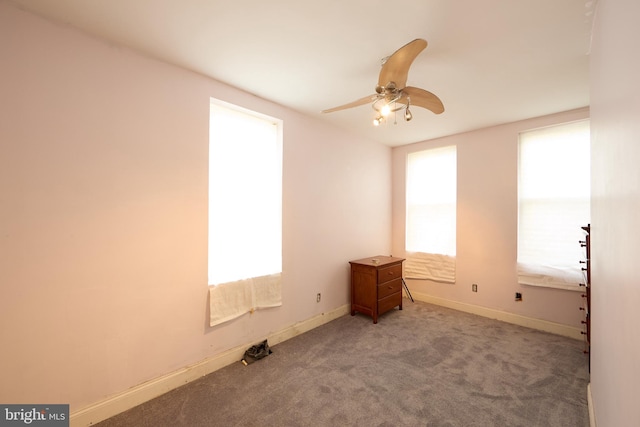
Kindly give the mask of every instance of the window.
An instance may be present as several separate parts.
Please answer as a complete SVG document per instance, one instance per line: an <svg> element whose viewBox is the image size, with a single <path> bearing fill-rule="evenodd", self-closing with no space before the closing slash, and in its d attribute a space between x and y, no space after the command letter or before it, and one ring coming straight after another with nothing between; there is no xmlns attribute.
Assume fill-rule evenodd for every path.
<svg viewBox="0 0 640 427"><path fill-rule="evenodd" d="M282 121L212 100L210 110L209 177L209 230L208 273L210 288L211 312L211 325L226 321L258 308L280 305L280 276L282 265Z"/></svg>
<svg viewBox="0 0 640 427"><path fill-rule="evenodd" d="M519 176L518 189L519 193L518 230L518 271L519 283L524 284L577 290L582 277L579 261L584 257L578 241L584 238L581 228L590 222L590 138L589 121L585 120L521 133L519 144Z"/></svg>
<svg viewBox="0 0 640 427"><path fill-rule="evenodd" d="M429 279L448 282L455 282L456 226L457 166L457 152L455 146L451 146L417 152L409 153L407 161L406 198L406 225L405 248L407 252L405 266L405 276L409 278Z"/></svg>

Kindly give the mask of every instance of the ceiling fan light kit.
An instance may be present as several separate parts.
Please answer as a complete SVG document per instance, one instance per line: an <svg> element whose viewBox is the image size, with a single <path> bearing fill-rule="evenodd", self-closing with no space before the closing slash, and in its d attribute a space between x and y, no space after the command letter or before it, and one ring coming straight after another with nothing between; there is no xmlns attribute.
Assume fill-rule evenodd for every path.
<svg viewBox="0 0 640 427"><path fill-rule="evenodd" d="M440 114L444 111L444 107L440 99L432 93L420 88L406 86L409 68L419 53L427 47L427 42L422 39L416 39L402 47L387 58L383 59L378 84L375 89L376 93L344 105L322 111L322 113L328 113L371 103L376 115L373 121L373 126L379 126L389 114L404 110L404 121L410 121L413 117L409 107L416 106L427 109L436 114Z"/></svg>
<svg viewBox="0 0 640 427"><path fill-rule="evenodd" d="M373 126L379 126L390 114L405 109L404 116L405 121L410 121L413 117L413 116L409 109L409 104L408 99L406 104L398 104L393 101L383 104L381 108L375 104L381 100L376 100L372 105L377 114L373 121ZM393 108L391 105L393 102Z"/></svg>

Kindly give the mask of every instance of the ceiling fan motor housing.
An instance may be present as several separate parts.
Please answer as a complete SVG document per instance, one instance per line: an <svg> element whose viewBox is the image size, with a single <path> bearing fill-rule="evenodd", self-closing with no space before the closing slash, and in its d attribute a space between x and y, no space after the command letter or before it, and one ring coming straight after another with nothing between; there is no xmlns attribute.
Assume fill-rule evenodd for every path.
<svg viewBox="0 0 640 427"><path fill-rule="evenodd" d="M395 82L391 81L392 82L388 82L386 86L378 85L375 90L379 94L385 93L390 94L396 93L398 90Z"/></svg>

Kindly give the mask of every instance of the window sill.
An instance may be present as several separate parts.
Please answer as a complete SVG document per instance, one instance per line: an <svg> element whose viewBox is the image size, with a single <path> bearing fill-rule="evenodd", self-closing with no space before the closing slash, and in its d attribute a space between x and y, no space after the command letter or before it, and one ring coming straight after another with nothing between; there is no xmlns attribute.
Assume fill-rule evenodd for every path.
<svg viewBox="0 0 640 427"><path fill-rule="evenodd" d="M520 282L519 284L521 285L535 287L545 288L549 288L563 290L578 292L584 292L585 288L584 286L575 285L571 285L551 284L553 283L545 284L540 284L524 283Z"/></svg>

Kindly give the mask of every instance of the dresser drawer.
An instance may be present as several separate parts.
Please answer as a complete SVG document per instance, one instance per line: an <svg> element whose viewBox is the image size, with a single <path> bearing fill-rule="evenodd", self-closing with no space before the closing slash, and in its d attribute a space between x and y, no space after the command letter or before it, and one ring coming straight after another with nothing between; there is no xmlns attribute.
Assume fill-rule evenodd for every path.
<svg viewBox="0 0 640 427"><path fill-rule="evenodd" d="M378 276L377 283L379 284L387 282L392 280L397 279L402 277L402 263L387 267L378 269Z"/></svg>
<svg viewBox="0 0 640 427"><path fill-rule="evenodd" d="M383 298L378 301L378 314L382 314L386 312L391 310L397 306L399 306L402 310L402 295L401 291Z"/></svg>
<svg viewBox="0 0 640 427"><path fill-rule="evenodd" d="M390 295L401 291L402 283L401 279L396 279L389 282L383 283L378 285L378 300L379 300Z"/></svg>

